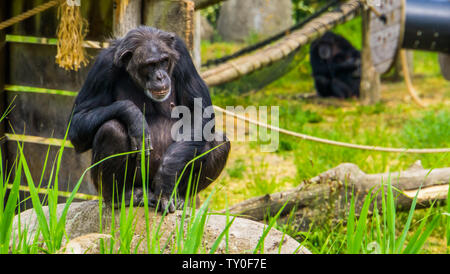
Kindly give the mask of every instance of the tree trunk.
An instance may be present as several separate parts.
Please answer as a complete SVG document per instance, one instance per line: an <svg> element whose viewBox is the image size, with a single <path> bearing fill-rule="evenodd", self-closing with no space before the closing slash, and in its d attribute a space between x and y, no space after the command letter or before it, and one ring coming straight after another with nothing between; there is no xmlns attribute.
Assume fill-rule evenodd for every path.
<svg viewBox="0 0 450 274"><path fill-rule="evenodd" d="M141 12L142 8L142 4L141 0L115 0L114 5L113 27L114 35L117 37L121 37L125 35L129 31L137 27L141 24L142 20Z"/></svg>
<svg viewBox="0 0 450 274"><path fill-rule="evenodd" d="M194 32L195 26L194 21L195 5L193 1L185 0L144 0L143 5L143 21L145 25L152 26L167 31L176 33L179 36L184 40L189 50L192 51L194 44Z"/></svg>
<svg viewBox="0 0 450 274"><path fill-rule="evenodd" d="M274 216L286 203L281 220L286 220L291 210L295 208L295 221L299 223L301 228L307 228L310 222L319 223L330 220L341 220L348 214L350 199L353 189L356 199L356 209L359 210L367 193L371 190L375 193L384 182L384 186L390 181L394 189L400 190L394 192L394 196L398 197L396 201L398 210L409 210L413 198L420 187L422 188L418 196L418 206L428 206L432 200L446 200L450 178L450 168L424 169L418 161L406 171L389 173L373 174L366 174L353 164L345 163L304 182L297 188L277 193L249 199L230 208L229 211L234 214L240 214L255 220L263 220L267 215ZM381 194L379 194L377 204L381 206Z"/></svg>
<svg viewBox="0 0 450 274"><path fill-rule="evenodd" d="M369 105L377 103L380 99L380 76L373 65L372 60L370 46L369 28L370 16L370 10L363 7L362 16L362 61L361 76L360 93L360 97L361 103L365 105Z"/></svg>
<svg viewBox="0 0 450 274"><path fill-rule="evenodd" d="M7 56L6 39L5 41L6 35L6 30L0 30L0 115L4 114L6 108L5 103L5 92L4 88L6 81L6 68ZM7 19L6 1L0 1L0 22L1 22ZM3 166L5 168L4 164L5 156L5 141L0 145L1 155L3 162L1 163ZM1 139L5 138L5 120L0 125L0 137Z"/></svg>
<svg viewBox="0 0 450 274"><path fill-rule="evenodd" d="M195 12L195 17L194 24L195 24L193 48L192 54L192 58L195 65L198 71L200 71L201 67L201 13L198 11Z"/></svg>

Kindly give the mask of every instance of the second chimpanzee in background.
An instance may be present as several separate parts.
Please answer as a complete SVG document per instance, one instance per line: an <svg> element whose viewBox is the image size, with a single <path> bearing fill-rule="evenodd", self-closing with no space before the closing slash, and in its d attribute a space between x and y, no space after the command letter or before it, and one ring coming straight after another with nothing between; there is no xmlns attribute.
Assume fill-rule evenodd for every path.
<svg viewBox="0 0 450 274"><path fill-rule="evenodd" d="M316 90L319 96L324 97L336 97L341 98L358 97L359 93L361 74L361 56L359 51L357 50L344 38L331 32L327 32L320 38L316 40L311 44L310 53L310 58Z"/></svg>

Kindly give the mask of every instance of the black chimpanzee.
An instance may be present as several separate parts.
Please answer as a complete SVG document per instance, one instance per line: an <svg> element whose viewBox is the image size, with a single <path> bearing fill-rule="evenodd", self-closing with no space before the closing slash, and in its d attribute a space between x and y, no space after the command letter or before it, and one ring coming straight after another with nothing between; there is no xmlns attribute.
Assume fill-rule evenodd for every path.
<svg viewBox="0 0 450 274"><path fill-rule="evenodd" d="M311 44L310 53L310 59L317 92L319 96L326 97L332 96L340 98L347 98L355 96L359 96L360 83L361 75L360 71L361 63L361 56L359 51L357 50L344 38L331 32L326 32L322 37L316 40Z"/></svg>
<svg viewBox="0 0 450 274"><path fill-rule="evenodd" d="M80 153L92 148L93 164L109 156L121 153L141 150L145 145L150 177L149 205L156 206L159 200L159 209L173 212L183 204L190 173L191 168L183 175L177 188L179 197L176 204L170 198L179 176L187 164L197 156L210 151L194 163L194 181L199 184L195 186L197 192L207 187L218 177L225 165L230 149L229 141L223 133L215 132L214 125L215 118L208 88L197 72L184 42L174 34L149 27L141 26L129 32L125 37L112 41L111 46L100 53L75 101L69 137L77 152ZM101 190L105 202L115 201L116 205L123 199L118 193L125 191L125 201L128 206L132 198L134 204L142 202L143 195L140 165L141 155L137 153L130 156L122 156L108 159L93 169L92 175L95 186ZM185 116L173 118L173 110L181 106L193 114L188 121L188 129L184 128L191 138L178 138L173 128ZM201 131L208 126L211 134L208 139ZM200 115L193 115L195 109L200 109Z"/></svg>

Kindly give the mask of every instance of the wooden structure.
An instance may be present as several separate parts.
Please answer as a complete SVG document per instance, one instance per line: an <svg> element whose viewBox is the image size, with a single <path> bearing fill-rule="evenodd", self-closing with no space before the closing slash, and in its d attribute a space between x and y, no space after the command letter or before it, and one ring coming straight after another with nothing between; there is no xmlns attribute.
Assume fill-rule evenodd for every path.
<svg viewBox="0 0 450 274"><path fill-rule="evenodd" d="M375 7L379 13L383 15L383 21L378 15L373 12L370 13L369 34L371 54L371 58L374 66L378 73L382 74L388 71L392 66L396 58L403 32L402 23L404 22L403 9L403 0L396 0L392 1L382 0L379 6Z"/></svg>
<svg viewBox="0 0 450 274"><path fill-rule="evenodd" d="M42 179L42 188L48 184L53 163L61 145L60 139L64 138L75 98L82 85L94 58L100 51L98 42L86 50L91 60L89 65L77 71L67 71L61 68L55 63L56 49L54 38L58 24L57 9L52 8L12 26L4 31L0 31L0 109L2 113L11 102L15 108L0 126L0 134L2 138L3 165L10 169L17 156L17 141L23 141L25 155L35 183L39 183L47 152L49 152L47 167ZM99 1L81 0L81 14L89 23L89 32L86 40L105 41L115 36L121 36L131 29L142 24L151 25L169 31L173 31L186 40L188 45L192 46L193 38L195 2L187 0L105 0ZM71 191L82 174L91 163L91 153L76 154L68 141L63 154L62 166L59 176L59 191ZM47 2L47 0L16 0L12 1L0 1L0 22ZM97 195L96 190L90 182L91 178L88 173L78 193ZM203 5L219 1L197 1ZM30 207L32 201L28 200L25 206ZM152 11L156 6L159 12ZM21 197L28 196L25 191ZM28 183L23 179L23 186Z"/></svg>
<svg viewBox="0 0 450 274"><path fill-rule="evenodd" d="M49 180L53 162L64 138L75 98L82 85L92 63L76 72L63 70L55 63L56 47L54 39L58 22L57 9L49 9L44 12L16 24L0 33L0 110L4 111L6 106L13 102L15 108L6 121L0 125L0 137L3 137L2 149L4 165L10 169L17 156L17 141L23 141L25 154L35 182L40 182L47 151L49 155L46 171L43 175L41 187L45 187ZM81 14L89 23L88 41L106 41L111 37L124 35L127 31L141 24L154 26L164 30L174 32L184 39L191 51L196 40L194 36L195 30L196 4L203 8L223 0L105 0L99 1L81 0ZM249 55L237 58L202 73L204 80L211 86L220 85L239 79L248 80L257 73L267 74L266 67L275 66L281 71L285 69L303 46L337 25L351 19L359 13L362 6L360 0L350 0L340 4L339 8L314 19L300 29L296 30L270 45ZM91 162L91 153L76 154L69 142L65 149L59 179L59 191L70 191ZM0 21L4 20L47 2L49 0L16 0L0 2ZM363 77L362 83L379 86L379 77L377 73L366 73L375 70L371 62L362 62L372 69L364 69L367 79ZM101 42L86 42L89 57L94 58L106 44ZM97 194L88 175L78 192L86 194ZM368 32L370 11L364 10L364 45L370 44ZM367 96L369 103L376 101L378 92L372 92ZM367 57L362 59L371 60L369 46L365 46ZM368 90L376 91L378 89L367 86Z"/></svg>

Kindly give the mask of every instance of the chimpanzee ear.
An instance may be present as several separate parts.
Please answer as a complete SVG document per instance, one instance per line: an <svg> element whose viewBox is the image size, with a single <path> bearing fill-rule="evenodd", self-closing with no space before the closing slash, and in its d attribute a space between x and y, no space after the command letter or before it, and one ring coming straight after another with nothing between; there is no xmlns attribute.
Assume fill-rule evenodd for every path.
<svg viewBox="0 0 450 274"><path fill-rule="evenodd" d="M119 51L121 50L117 51L114 57L114 64L118 67L123 67L127 65L130 60L132 56L132 51L128 50Z"/></svg>
<svg viewBox="0 0 450 274"><path fill-rule="evenodd" d="M170 32L166 32L161 38L171 49L173 49L175 48L176 36L175 34Z"/></svg>

